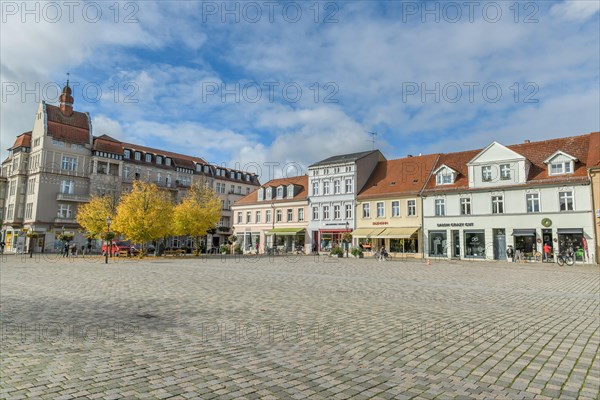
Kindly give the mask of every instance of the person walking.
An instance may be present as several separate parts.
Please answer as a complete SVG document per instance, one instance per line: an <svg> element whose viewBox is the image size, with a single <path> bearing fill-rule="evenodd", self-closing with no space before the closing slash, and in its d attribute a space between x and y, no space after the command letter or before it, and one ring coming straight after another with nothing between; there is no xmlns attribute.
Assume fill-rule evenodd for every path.
<svg viewBox="0 0 600 400"><path fill-rule="evenodd" d="M381 261L385 261L386 259L386 252L385 245L382 245L379 252L379 256L378 260Z"/></svg>
<svg viewBox="0 0 600 400"><path fill-rule="evenodd" d="M63 247L63 257L69 258L69 245L66 241Z"/></svg>
<svg viewBox="0 0 600 400"><path fill-rule="evenodd" d="M6 245L7 244L3 241L1 241L0 244L0 254L3 254L4 253L4 249Z"/></svg>
<svg viewBox="0 0 600 400"><path fill-rule="evenodd" d="M545 262L549 262L550 260L550 254L552 250L552 249L549 243L547 242L543 245L544 259Z"/></svg>

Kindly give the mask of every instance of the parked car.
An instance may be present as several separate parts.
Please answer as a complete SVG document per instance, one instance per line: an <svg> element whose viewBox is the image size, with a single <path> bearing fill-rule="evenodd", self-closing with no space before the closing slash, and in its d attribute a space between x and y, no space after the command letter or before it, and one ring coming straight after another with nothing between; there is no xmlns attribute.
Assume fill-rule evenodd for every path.
<svg viewBox="0 0 600 400"><path fill-rule="evenodd" d="M119 241L112 241L111 252L113 256L119 256L120 252L123 251L127 251L129 252L132 247L132 246L129 242ZM103 243L102 248L102 255L105 255L108 248L108 245L105 243Z"/></svg>

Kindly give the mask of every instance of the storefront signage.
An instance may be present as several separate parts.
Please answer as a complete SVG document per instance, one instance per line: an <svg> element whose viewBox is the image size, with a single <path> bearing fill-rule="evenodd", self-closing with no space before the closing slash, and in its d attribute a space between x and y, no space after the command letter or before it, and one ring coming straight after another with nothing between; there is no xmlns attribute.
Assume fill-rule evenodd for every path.
<svg viewBox="0 0 600 400"><path fill-rule="evenodd" d="M437 227L473 227L474 225L474 223L439 223L438 222Z"/></svg>
<svg viewBox="0 0 600 400"><path fill-rule="evenodd" d="M376 221L371 223L373 224L371 225L388 225L388 222L386 221Z"/></svg>

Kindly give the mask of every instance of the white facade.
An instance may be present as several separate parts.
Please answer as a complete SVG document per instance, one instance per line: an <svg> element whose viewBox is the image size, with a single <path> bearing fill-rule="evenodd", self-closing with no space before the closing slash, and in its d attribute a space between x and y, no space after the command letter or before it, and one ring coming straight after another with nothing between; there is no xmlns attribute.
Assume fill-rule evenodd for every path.
<svg viewBox="0 0 600 400"><path fill-rule="evenodd" d="M524 258L534 259L547 243L555 255L566 250L575 251L576 260L583 262L595 262L595 250L591 244L595 243L591 198L591 186L585 176L573 175L578 159L562 151L556 151L542 162L538 158L536 166L524 156L494 141L466 164L468 187L454 186L459 173L441 162L431 179L436 185L423 193L423 235L424 253L429 257L472 259L505 259L509 245ZM531 168L536 168L537 181L528 181Z"/></svg>
<svg viewBox="0 0 600 400"><path fill-rule="evenodd" d="M573 232L580 230L589 244L594 243L593 221L590 215L591 205L591 185L571 185L569 186L531 187L516 189L461 193L451 193L427 196L423 200L424 226L423 225L425 254L431 257L442 257L468 259L506 259L506 246L511 245L517 250L518 230L535 230L534 251L543 252L544 243L551 242L555 254L561 249L561 237L567 237L566 231ZM473 233L483 233L483 252L476 253L469 249L470 238L475 237ZM573 210L560 210L559 193L572 193L573 203ZM503 213L492 214L492 197L503 197ZM471 214L462 214L461 199L470 199ZM436 200L444 202L445 216L436 216ZM594 248L590 245L586 256L581 261L590 261L595 259ZM539 212L531 208L532 199L539 198ZM436 236L441 238L437 244ZM528 211L528 194L530 207Z"/></svg>

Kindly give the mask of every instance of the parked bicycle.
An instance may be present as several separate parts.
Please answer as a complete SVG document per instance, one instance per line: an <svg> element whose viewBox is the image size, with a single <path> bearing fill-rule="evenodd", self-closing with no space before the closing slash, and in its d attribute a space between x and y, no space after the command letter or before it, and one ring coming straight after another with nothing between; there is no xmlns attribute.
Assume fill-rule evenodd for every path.
<svg viewBox="0 0 600 400"><path fill-rule="evenodd" d="M568 252L561 252L557 257L557 262L559 266L563 266L565 264L569 266L573 265L575 261L573 254L574 253Z"/></svg>

